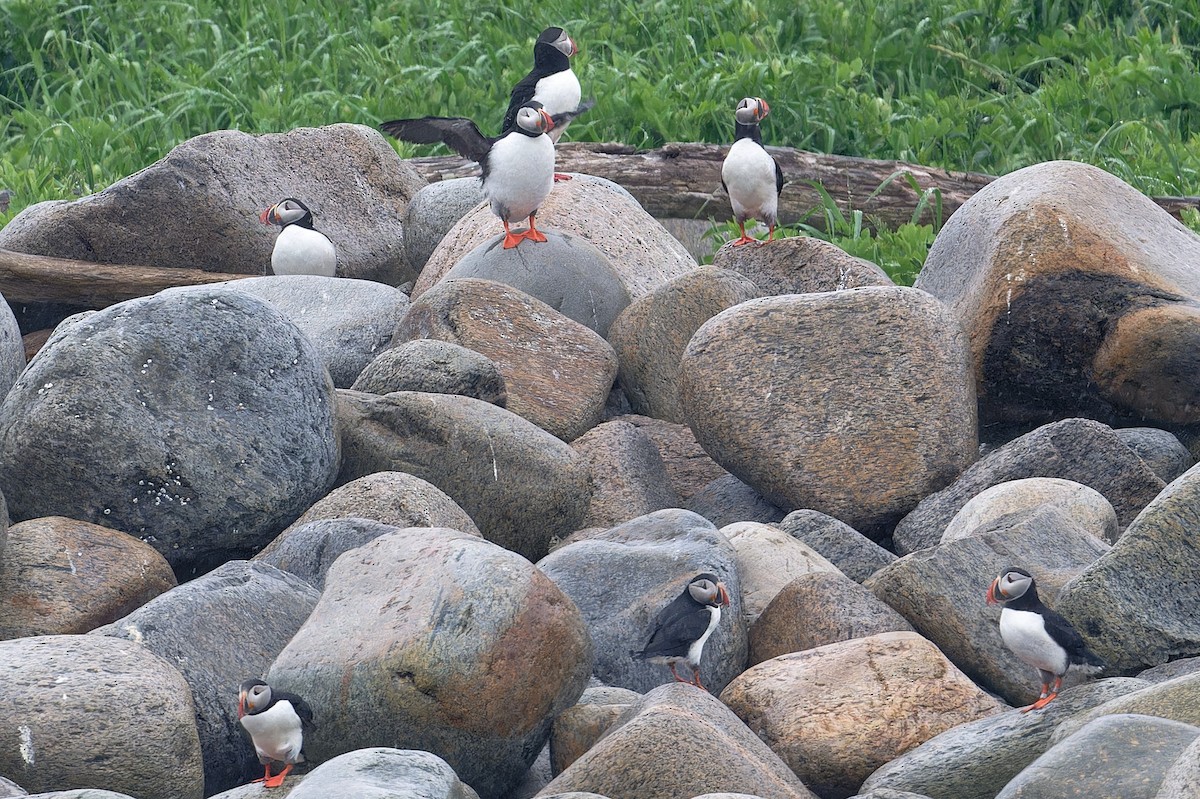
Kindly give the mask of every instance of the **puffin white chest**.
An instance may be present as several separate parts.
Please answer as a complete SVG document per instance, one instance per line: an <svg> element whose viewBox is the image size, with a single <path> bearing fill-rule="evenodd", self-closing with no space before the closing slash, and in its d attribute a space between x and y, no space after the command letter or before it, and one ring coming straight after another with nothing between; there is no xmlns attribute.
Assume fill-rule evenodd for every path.
<svg viewBox="0 0 1200 799"><path fill-rule="evenodd" d="M778 192L776 186L776 167L772 158L761 145L749 138L741 138L732 145L723 163L722 170L722 179L727 190L735 217L740 221L753 218L773 225L777 214Z"/></svg>
<svg viewBox="0 0 1200 799"><path fill-rule="evenodd" d="M525 219L541 206L553 186L554 162L554 145L546 135L532 137L513 131L495 143L488 155L488 170L483 189L495 214L505 221L514 222Z"/></svg>
<svg viewBox="0 0 1200 799"><path fill-rule="evenodd" d="M552 116L576 110L581 103L581 86L577 77L571 68L541 78L534 87L533 99L543 104L544 110ZM554 127L549 133L552 142L557 142L569 123Z"/></svg>
<svg viewBox="0 0 1200 799"><path fill-rule="evenodd" d="M1052 639L1045 627L1043 617L1038 613L1005 607L1001 611L999 625L1000 634L1006 646L1022 661L1041 670L1060 676L1066 673L1068 666L1068 657L1066 651Z"/></svg>
<svg viewBox="0 0 1200 799"><path fill-rule="evenodd" d="M336 269L336 254L332 242L323 234L313 229L293 224L284 226L276 240L271 259L273 273L277 275L315 275L334 277Z"/></svg>
<svg viewBox="0 0 1200 799"><path fill-rule="evenodd" d="M250 733L253 744L260 759L266 759L278 762L293 763L304 762L301 754L302 742L302 723L289 700L280 700L263 712L243 716L240 721L243 727Z"/></svg>
<svg viewBox="0 0 1200 799"><path fill-rule="evenodd" d="M706 642L715 630L719 624L721 616L721 608L718 606L707 606L710 613L710 620L706 629L700 637L689 647L687 655L688 662L695 667L699 666L703 648Z"/></svg>

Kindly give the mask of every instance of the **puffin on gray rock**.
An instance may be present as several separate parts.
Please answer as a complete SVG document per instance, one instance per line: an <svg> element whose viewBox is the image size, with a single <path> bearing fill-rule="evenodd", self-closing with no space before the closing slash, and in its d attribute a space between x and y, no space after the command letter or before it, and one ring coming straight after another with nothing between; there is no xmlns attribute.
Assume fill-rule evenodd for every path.
<svg viewBox="0 0 1200 799"><path fill-rule="evenodd" d="M264 680L250 679L242 683L239 690L238 714L240 723L249 733L259 759L265 769L264 777L254 780L269 788L279 787L295 764L305 761L302 752L304 730L314 728L312 709L304 700L295 694L273 690ZM281 762L286 765L279 774L271 776L271 762Z"/></svg>
<svg viewBox="0 0 1200 799"><path fill-rule="evenodd" d="M703 573L691 579L680 595L659 612L652 634L643 649L631 651L632 658L668 665L675 681L687 682L703 689L698 673L704 645L721 621L721 607L730 605L730 596L724 584L713 574ZM677 663L685 662L692 668L692 678L686 681L676 670Z"/></svg>
<svg viewBox="0 0 1200 799"><path fill-rule="evenodd" d="M569 120L573 113L553 117L536 101L529 101L519 108L513 128L496 138L484 136L474 122L466 118L432 117L394 120L381 125L381 130L401 140L421 144L443 143L463 156L481 164L484 195L489 199L492 211L501 219L505 232L503 248L516 247L524 238L543 243L547 238L535 228L536 211L548 195L553 185L554 163L554 147L547 133L562 121ZM529 221L528 230L513 234L509 224L527 217Z"/></svg>
<svg viewBox="0 0 1200 799"><path fill-rule="evenodd" d="M283 226L275 242L271 257L272 271L277 275L298 275L304 274L334 277L336 269L336 253L333 244L326 236L315 229L313 214L303 202L294 198L286 198L262 211L260 221L264 224L274 224Z"/></svg>
<svg viewBox="0 0 1200 799"><path fill-rule="evenodd" d="M991 582L986 597L987 604L1003 603L999 623L1000 634L1005 644L1019 659L1038 670L1042 684L1039 699L1031 705L1023 708L1022 712L1043 708L1057 697L1064 676L1072 664L1103 668L1103 662L1088 649L1081 636L1065 618L1042 603L1038 597L1035 580L1028 571L1010 566Z"/></svg>
<svg viewBox="0 0 1200 799"><path fill-rule="evenodd" d="M738 246L757 241L745 233L745 222L752 218L769 225L768 242L772 241L777 221L778 198L784 184L783 174L776 160L763 147L759 123L769 114L769 106L764 99L747 97L739 102L735 111L735 140L722 164L722 185L728 195L741 235L732 245Z"/></svg>

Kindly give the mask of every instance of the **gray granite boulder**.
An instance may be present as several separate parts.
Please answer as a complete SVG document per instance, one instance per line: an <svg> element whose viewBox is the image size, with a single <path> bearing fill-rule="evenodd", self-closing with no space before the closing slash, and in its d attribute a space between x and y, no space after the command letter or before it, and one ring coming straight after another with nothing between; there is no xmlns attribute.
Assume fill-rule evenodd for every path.
<svg viewBox="0 0 1200 799"><path fill-rule="evenodd" d="M499 240L484 242L462 257L443 277L443 281L467 278L485 279L505 284L539 300L605 338L614 320L629 305L630 299L621 277L605 256L585 238L557 231L546 231L546 242L504 249Z"/></svg>
<svg viewBox="0 0 1200 799"><path fill-rule="evenodd" d="M841 521L815 510L801 509L789 514L777 524L786 533L806 543L826 558L852 580L861 583L880 569L896 560L896 555L880 546Z"/></svg>
<svg viewBox="0 0 1200 799"><path fill-rule="evenodd" d="M731 474L726 473L712 481L691 496L685 504L687 509L705 517L720 527L742 521L768 523L781 521L786 514L782 509L766 499L752 487Z"/></svg>
<svg viewBox="0 0 1200 799"><path fill-rule="evenodd" d="M342 553L362 545L380 536L401 528L370 519L342 517L331 519L321 519L293 526L273 542L270 550L255 556L255 560L275 567L298 577L319 591L323 590L326 572Z"/></svg>
<svg viewBox="0 0 1200 799"><path fill-rule="evenodd" d="M581 527L611 527L633 518L666 508L677 507L680 502L672 490L659 450L646 434L628 422L613 420L599 425L571 442L572 449L581 454L590 466L593 488L589 512Z"/></svg>
<svg viewBox="0 0 1200 799"><path fill-rule="evenodd" d="M61 324L0 406L0 484L14 520L61 515L122 530L152 543L181 575L203 571L238 555L250 556L332 486L338 467L338 440L334 425L334 393L323 361L307 337L267 302L230 288L169 289L153 296L125 302Z"/></svg>
<svg viewBox="0 0 1200 799"><path fill-rule="evenodd" d="M568 442L600 422L617 369L616 355L600 335L541 301L505 284L473 278L445 281L416 300L395 331L395 343L422 338L438 338L473 349L494 361L505 379L508 409Z"/></svg>
<svg viewBox="0 0 1200 799"><path fill-rule="evenodd" d="M736 522L720 528L720 533L734 548L742 592L742 614L751 625L780 591L796 577L813 572L838 573L835 566L806 544L771 525L755 522Z"/></svg>
<svg viewBox="0 0 1200 799"><path fill-rule="evenodd" d="M365 748L345 753L322 763L306 775L303 782L287 794L287 799L478 799L478 794L458 777L448 763L437 755L426 751L396 749L382 746Z"/></svg>
<svg viewBox="0 0 1200 799"><path fill-rule="evenodd" d="M1151 666L1182 656L1200 655L1200 614L1196 614L1197 576L1200 571L1200 540L1195 533L1200 522L1200 467L1193 467L1164 489L1138 516L1109 551L1064 587L1056 608L1076 621L1095 643L1094 651L1116 671L1130 671Z"/></svg>
<svg viewBox="0 0 1200 799"><path fill-rule="evenodd" d="M556 776L591 748L630 707L639 704L642 698L641 694L627 689L608 686L599 686L586 689L576 704L560 713L554 720L549 744L552 775Z"/></svg>
<svg viewBox="0 0 1200 799"><path fill-rule="evenodd" d="M1148 427L1130 427L1113 430L1120 440L1146 462L1149 467L1165 482L1169 483L1195 464L1196 460L1176 435L1166 430Z"/></svg>
<svg viewBox="0 0 1200 799"><path fill-rule="evenodd" d="M1172 766L1167 771L1154 799L1193 799L1200 794L1200 736L1183 751Z"/></svg>
<svg viewBox="0 0 1200 799"><path fill-rule="evenodd" d="M677 424L630 413L625 413L614 418L631 423L647 435L655 444L666 468L670 486L683 502L687 502L690 498L705 488L714 480L728 473L707 454L696 440L694 433L686 424Z"/></svg>
<svg viewBox="0 0 1200 799"><path fill-rule="evenodd" d="M620 381L634 411L640 414L678 423L687 422L679 397L679 378L680 360L692 336L701 325L717 313L759 295L757 288L748 280L735 272L709 267L700 267L674 279L631 304L618 317L607 337L618 356Z"/></svg>
<svg viewBox="0 0 1200 799"><path fill-rule="evenodd" d="M507 405L507 391L503 376L493 361L479 353L455 343L433 339L413 339L378 354L363 370L351 386L354 390L380 394L402 391L457 394L473 397L503 407Z"/></svg>
<svg viewBox="0 0 1200 799"><path fill-rule="evenodd" d="M577 534L538 562L538 568L571 597L583 615L595 647L594 675L603 683L643 692L673 679L667 667L632 658L631 652L641 650L650 636L658 612L680 594L689 579L707 571L725 582L733 603L722 611L721 623L705 644L701 666L701 682L716 693L744 668L746 656L746 625L741 613L741 586L733 546L705 519L682 509L668 509L642 516L610 529ZM620 601L614 603L613 587L619 587Z"/></svg>
<svg viewBox="0 0 1200 799"><path fill-rule="evenodd" d="M673 684L654 688L616 722L612 730L547 785L539 795L546 797L580 791L631 799L651 799L655 797L690 797L717 790L735 791L769 799L816 799L797 776L719 700L689 685Z"/></svg>
<svg viewBox="0 0 1200 799"><path fill-rule="evenodd" d="M1113 504L1120 526L1125 527L1166 485L1107 425L1085 419L1068 419L1041 427L990 452L967 469L949 486L924 498L916 508L897 524L893 538L897 553L904 554L938 543L951 520L971 499L984 490L1000 483L1023 478L1048 477L1071 480L1095 489Z"/></svg>
<svg viewBox="0 0 1200 799"><path fill-rule="evenodd" d="M190 688L203 757L205 793L211 794L262 776L262 768L252 747L242 733L237 718L237 691L241 681L263 676L273 659L314 609L319 592L298 578L265 564L232 560L217 569L169 591L112 624L97 628L92 634L135 642L177 667Z"/></svg>
<svg viewBox="0 0 1200 799"><path fill-rule="evenodd" d="M362 371L390 342L396 326L408 309L409 299L403 292L377 281L334 278L311 275L292 275L252 278L222 284L264 299L298 327L313 343L329 371L335 387L349 388Z"/></svg>
<svg viewBox="0 0 1200 799"><path fill-rule="evenodd" d="M693 335L681 363L680 395L688 422L702 445L716 461L784 510L811 508L830 514L868 535L881 535L928 494L950 483L977 455L974 384L967 367L966 342L954 320L933 296L908 288L867 287L836 292L775 296L745 302L714 316Z"/></svg>
<svg viewBox="0 0 1200 799"><path fill-rule="evenodd" d="M1136 691L1113 697L1082 712L1065 721L1055 732L1055 741L1072 734L1091 721L1105 715L1128 714L1138 714L1158 717L1200 726L1200 675L1194 673L1147 685Z"/></svg>
<svg viewBox="0 0 1200 799"><path fill-rule="evenodd" d="M189 684L170 663L137 643L101 636L34 636L0 642L0 761L0 771L33 792L83 788L105 789L143 799L200 799L204 794L204 771Z"/></svg>
<svg viewBox="0 0 1200 799"><path fill-rule="evenodd" d="M1055 745L1019 773L996 795L996 799L1050 799L1086 796L1132 799L1154 799L1165 776L1178 757L1200 736L1200 728L1174 721L1133 714L1102 716Z"/></svg>
<svg viewBox="0 0 1200 799"><path fill-rule="evenodd" d="M382 396L343 390L339 392L339 420L343 434L342 482L382 471L402 471L424 479L441 490L470 515L481 533L488 539L533 560L547 553L551 538L565 536L579 528L589 506L591 490L589 469L584 459L562 441L511 412L482 401L456 395L398 392Z"/></svg>
<svg viewBox="0 0 1200 799"><path fill-rule="evenodd" d="M809 236L795 236L774 241L769 247L721 247L713 257L713 266L740 273L753 282L762 296L836 291L866 286L893 286L893 282L884 270L870 261L852 256L833 243Z"/></svg>
<svg viewBox="0 0 1200 799"><path fill-rule="evenodd" d="M166 267L189 267L209 271L266 275L278 228L261 224L258 217L263 208L289 196L301 199L313 210L317 227L332 240L338 253L338 276L375 280L395 286L410 272L403 263L403 214L409 200L426 183L375 130L361 125L337 124L320 128L299 128L286 133L254 136L233 129L206 133L181 143L159 161L93 195L73 201L50 201L26 208L0 231L0 247L36 254L92 261Z"/></svg>
<svg viewBox="0 0 1200 799"><path fill-rule="evenodd" d="M413 270L413 279L423 269L430 256L448 231L468 212L485 201L479 177L445 179L428 184L415 193L409 202L404 217L404 247L406 264Z"/></svg>
<svg viewBox="0 0 1200 799"><path fill-rule="evenodd" d="M970 500L950 521L941 539L943 543L971 535L1005 515L1047 504L1057 505L1084 529L1110 544L1116 541L1121 531L1113 505L1096 490L1074 481L1047 477L1034 477L1003 482L982 491Z"/></svg>
<svg viewBox="0 0 1200 799"><path fill-rule="evenodd" d="M325 589L314 611L270 667L267 682L305 697L319 717L317 728L305 738L306 750L317 763L355 749L384 745L425 750L440 756L483 797L499 797L520 780L546 742L554 715L575 703L585 687L591 667L592 647L580 612L565 594L524 558L474 536L443 528L408 528L384 535L341 555L327 574Z"/></svg>
<svg viewBox="0 0 1200 799"><path fill-rule="evenodd" d="M2 303L0 309L0 397L9 390L26 366L25 348L20 328L12 309L7 303Z"/></svg>

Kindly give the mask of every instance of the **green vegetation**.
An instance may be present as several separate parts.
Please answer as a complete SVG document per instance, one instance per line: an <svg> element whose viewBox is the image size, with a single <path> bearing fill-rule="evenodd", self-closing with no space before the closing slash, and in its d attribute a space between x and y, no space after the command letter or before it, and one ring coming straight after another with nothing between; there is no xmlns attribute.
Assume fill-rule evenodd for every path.
<svg viewBox="0 0 1200 799"><path fill-rule="evenodd" d="M1195 0L805 0L631 0L536 2L317 0L68 3L45 0L0 0L0 187L13 190L12 205L0 224L29 203L93 192L151 163L190 136L221 128L268 132L347 121L371 124L393 117L437 113L469 116L494 130L506 106L508 88L529 69L532 39L547 23L564 25L582 44L575 68L598 107L571 126L570 138L655 147L667 141L727 141L733 105L742 95L763 95L773 108L764 132L769 143L861 157L890 158L998 175L1038 161L1069 157L1102 166L1148 194L1200 194L1199 97L1200 4ZM927 226L876 235L850 217L835 232L834 241L909 278L935 230Z"/></svg>

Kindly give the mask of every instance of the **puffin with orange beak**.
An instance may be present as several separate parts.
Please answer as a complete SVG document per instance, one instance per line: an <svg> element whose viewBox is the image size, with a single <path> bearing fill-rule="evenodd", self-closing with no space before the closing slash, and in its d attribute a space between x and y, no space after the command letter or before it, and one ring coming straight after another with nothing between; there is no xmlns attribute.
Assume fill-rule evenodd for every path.
<svg viewBox="0 0 1200 799"><path fill-rule="evenodd" d="M279 787L296 763L304 762L302 751L304 730L314 728L312 710L306 702L295 694L274 690L264 680L250 679L242 683L239 690L238 713L239 721L249 734L259 759L265 769L265 776L253 782L263 782L265 788ZM281 762L285 767L272 777L271 762Z"/></svg>
<svg viewBox="0 0 1200 799"><path fill-rule="evenodd" d="M730 597L725 585L712 573L703 573L691 579L680 594L658 613L651 636L641 651L635 650L630 653L633 659L668 665L675 681L688 683L704 689L699 676L700 661L705 643L716 629L721 619L721 609L730 605ZM676 668L678 663L687 663L693 672L690 679L681 678Z"/></svg>
<svg viewBox="0 0 1200 799"><path fill-rule="evenodd" d="M272 270L275 275L316 275L333 278L336 271L336 254L333 243L323 234L314 228L314 217L309 208L300 200L288 197L262 211L259 218L262 223L282 226L274 246L271 258Z"/></svg>
<svg viewBox="0 0 1200 799"><path fill-rule="evenodd" d="M745 233L745 222L752 218L769 226L767 242L772 242L777 221L778 199L784 184L783 173L776 160L764 148L759 124L768 114L770 109L766 101L760 98L748 97L740 101L735 110L735 141L727 154L722 166L722 185L729 197L735 219L739 225L740 236L732 245L738 246L758 241Z"/></svg>
<svg viewBox="0 0 1200 799"><path fill-rule="evenodd" d="M395 120L382 124L380 129L400 140L418 144L443 143L464 157L480 163L482 170L483 191L493 212L500 218L505 230L503 245L505 249L517 247L523 239L545 243L546 236L536 228L535 214L553 187L554 165L554 146L548 133L574 116L574 112L552 116L536 101L529 101L519 108L512 128L496 138L484 136L472 119L452 117L428 117ZM513 233L509 224L527 218L529 223L526 230Z"/></svg>
<svg viewBox="0 0 1200 799"><path fill-rule="evenodd" d="M1016 567L1008 567L991 582L986 597L987 604L1003 603L999 623L1001 637L1008 649L1024 662L1038 670L1042 685L1039 700L1021 710L1025 712L1043 708L1057 697L1063 678L1072 664L1093 667L1103 667L1103 662L1089 650L1081 636L1065 618L1042 603L1038 597L1035 580L1029 572Z"/></svg>

